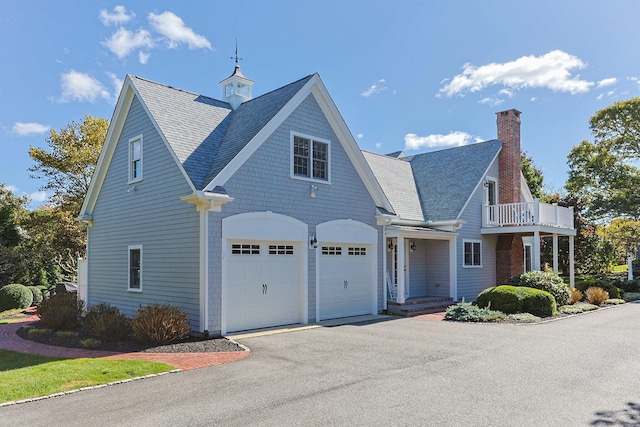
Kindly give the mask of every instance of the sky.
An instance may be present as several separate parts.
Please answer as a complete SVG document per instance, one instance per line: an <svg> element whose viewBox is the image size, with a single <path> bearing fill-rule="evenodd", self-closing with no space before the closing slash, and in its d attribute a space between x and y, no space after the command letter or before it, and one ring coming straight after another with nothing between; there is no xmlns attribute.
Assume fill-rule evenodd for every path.
<svg viewBox="0 0 640 427"><path fill-rule="evenodd" d="M595 1L591 0L483 1L325 0L321 2L294 0L249 1L89 1L2 0L0 7L0 101L0 181L18 194L30 195L32 209L47 203L48 194L42 191L43 182L30 177L29 146L47 148L46 138L51 129L59 130L72 121L81 122L86 115L111 119L124 77L129 74L218 99L223 95L219 82L232 74L237 39L242 73L254 81L254 97L318 72L361 149L381 154L402 150L409 155L496 138L495 113L513 108L522 112L522 147L542 171L548 191L560 191L567 178L567 154L584 139L592 140L588 120L595 112L616 102L640 96L640 55L637 31L640 2L633 0Z"/></svg>

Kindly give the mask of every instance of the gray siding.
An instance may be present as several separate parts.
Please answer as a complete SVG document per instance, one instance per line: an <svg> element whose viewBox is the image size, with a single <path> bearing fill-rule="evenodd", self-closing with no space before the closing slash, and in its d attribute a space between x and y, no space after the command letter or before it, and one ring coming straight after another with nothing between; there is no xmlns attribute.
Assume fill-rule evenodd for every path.
<svg viewBox="0 0 640 427"><path fill-rule="evenodd" d="M236 214L257 211L268 211L293 217L309 225L309 233L314 232L317 224L330 220L350 218L378 228L378 309L382 311L382 250L384 250L382 229L376 225L374 203L313 96L309 95L301 104L267 139L224 186L234 201L223 206L220 213L210 212L209 244L210 320L214 332L221 329L221 309L222 218ZM331 185L313 182L319 187L315 198L310 197L311 182L290 178L290 131L329 140L331 145ZM308 250L308 271L309 319L314 322L316 314L316 258L314 250Z"/></svg>
<svg viewBox="0 0 640 427"><path fill-rule="evenodd" d="M482 290L495 285L496 280L495 251L497 239L495 235L481 235L482 219L482 207L485 201L485 189L481 184L472 195L468 204L459 217L466 222L459 231L457 242L457 293L459 301L463 298L467 301L475 301L478 295ZM476 240L482 242L482 267L464 268L464 240ZM498 177L497 160L489 169L487 176Z"/></svg>
<svg viewBox="0 0 640 427"><path fill-rule="evenodd" d="M425 295L430 296L436 296L447 297L450 295L449 284L450 280L449 259L449 241L441 240L426 240L425 243L426 261L425 265L426 285L426 291Z"/></svg>
<svg viewBox="0 0 640 427"><path fill-rule="evenodd" d="M142 305L165 303L180 306L188 312L193 329L199 331L199 218L194 205L181 201L181 197L191 194L192 190L138 100L134 99L93 212L94 224L89 230L89 275L88 300L91 305L104 302L118 306L125 314L132 315ZM128 139L143 134L143 180L135 184L136 191L128 192ZM128 245L142 245L142 293L128 292Z"/></svg>

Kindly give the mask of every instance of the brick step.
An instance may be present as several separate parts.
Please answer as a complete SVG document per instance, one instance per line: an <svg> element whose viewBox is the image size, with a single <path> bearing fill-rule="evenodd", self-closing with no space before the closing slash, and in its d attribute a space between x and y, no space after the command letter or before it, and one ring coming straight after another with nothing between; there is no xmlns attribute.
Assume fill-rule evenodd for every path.
<svg viewBox="0 0 640 427"><path fill-rule="evenodd" d="M421 305L421 304L434 303L442 302L453 303L453 299L449 297L424 297L420 298L413 298L408 300L403 303L398 303L394 301L388 301L388 305L400 306Z"/></svg>
<svg viewBox="0 0 640 427"><path fill-rule="evenodd" d="M389 302L387 310L388 312L405 317L410 317L425 314L435 313L445 311L447 307L453 303L453 299L444 297L445 298L427 298L409 301L408 303L402 304Z"/></svg>

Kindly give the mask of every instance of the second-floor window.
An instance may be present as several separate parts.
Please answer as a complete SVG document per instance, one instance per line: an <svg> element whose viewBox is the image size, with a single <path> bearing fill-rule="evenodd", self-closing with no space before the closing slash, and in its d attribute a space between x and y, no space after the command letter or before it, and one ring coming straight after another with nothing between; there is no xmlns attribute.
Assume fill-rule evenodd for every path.
<svg viewBox="0 0 640 427"><path fill-rule="evenodd" d="M307 178L312 180L329 181L329 143L315 138L293 135L292 148L292 175L295 177Z"/></svg>
<svg viewBox="0 0 640 427"><path fill-rule="evenodd" d="M129 182L136 182L142 180L142 136L137 136L139 137L133 138L129 141Z"/></svg>

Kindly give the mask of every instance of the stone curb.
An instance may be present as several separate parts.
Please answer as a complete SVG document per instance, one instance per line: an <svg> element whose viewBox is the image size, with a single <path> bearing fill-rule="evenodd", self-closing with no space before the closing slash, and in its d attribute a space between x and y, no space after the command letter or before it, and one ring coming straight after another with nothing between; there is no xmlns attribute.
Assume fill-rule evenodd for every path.
<svg viewBox="0 0 640 427"><path fill-rule="evenodd" d="M101 384L79 388L80 389L75 389L44 396L40 396L32 398L15 401L0 403L0 408L20 404L34 402L51 398L68 395L84 391L97 389L109 386L112 386L150 378L158 377L163 375L183 372L179 369L175 369L169 371L137 377L114 381L109 383Z"/></svg>

